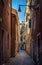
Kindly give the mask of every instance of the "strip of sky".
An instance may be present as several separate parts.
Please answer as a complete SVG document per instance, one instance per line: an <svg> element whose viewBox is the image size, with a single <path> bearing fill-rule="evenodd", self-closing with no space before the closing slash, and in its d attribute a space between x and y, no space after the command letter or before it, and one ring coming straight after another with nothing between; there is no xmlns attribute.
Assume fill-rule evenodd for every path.
<svg viewBox="0 0 42 65"><path fill-rule="evenodd" d="M19 5L18 7L19 3L21 5L26 5L26 0L12 0L12 8L16 9L18 11L18 10ZM21 12L18 12L18 13L20 21L20 22L24 21L24 16L25 10L25 6L21 6Z"/></svg>

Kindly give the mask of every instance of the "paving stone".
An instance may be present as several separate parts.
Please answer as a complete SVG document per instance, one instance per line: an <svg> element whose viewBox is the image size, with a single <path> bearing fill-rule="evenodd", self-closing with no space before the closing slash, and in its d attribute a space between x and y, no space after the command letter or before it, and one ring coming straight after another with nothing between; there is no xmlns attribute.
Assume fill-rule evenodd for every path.
<svg viewBox="0 0 42 65"><path fill-rule="evenodd" d="M10 60L5 64L8 65L35 65L34 61L32 59L26 52L22 50L22 51L19 52L16 56L17 57L10 58Z"/></svg>

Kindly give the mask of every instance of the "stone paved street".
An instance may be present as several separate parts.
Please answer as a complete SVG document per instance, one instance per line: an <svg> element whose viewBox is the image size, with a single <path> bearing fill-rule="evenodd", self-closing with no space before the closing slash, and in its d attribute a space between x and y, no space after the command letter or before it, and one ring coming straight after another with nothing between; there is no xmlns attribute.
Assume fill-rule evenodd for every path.
<svg viewBox="0 0 42 65"><path fill-rule="evenodd" d="M26 55L28 54L24 51L20 51L15 58L13 57L14 58L10 58L10 60L5 64L8 65L35 65L34 61L33 61L29 55Z"/></svg>

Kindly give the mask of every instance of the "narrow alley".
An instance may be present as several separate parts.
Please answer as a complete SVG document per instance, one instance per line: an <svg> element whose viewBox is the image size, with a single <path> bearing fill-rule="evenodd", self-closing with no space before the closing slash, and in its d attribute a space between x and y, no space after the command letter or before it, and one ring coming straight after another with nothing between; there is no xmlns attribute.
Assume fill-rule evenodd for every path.
<svg viewBox="0 0 42 65"><path fill-rule="evenodd" d="M42 65L42 0L0 0L0 65Z"/></svg>
<svg viewBox="0 0 42 65"><path fill-rule="evenodd" d="M35 65L34 61L32 59L29 55L27 55L26 51L23 50L19 50L21 51L15 56L17 57L13 58L15 57L11 58L10 59L6 64L7 65Z"/></svg>

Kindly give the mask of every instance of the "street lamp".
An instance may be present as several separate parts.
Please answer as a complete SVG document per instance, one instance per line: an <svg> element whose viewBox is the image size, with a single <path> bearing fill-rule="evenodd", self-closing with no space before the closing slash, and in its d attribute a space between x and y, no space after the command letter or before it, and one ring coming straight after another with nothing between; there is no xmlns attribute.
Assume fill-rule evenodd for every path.
<svg viewBox="0 0 42 65"><path fill-rule="evenodd" d="M19 5L18 12L21 12L21 10L20 6L27 6L31 9L32 8L36 10L39 8L39 3L36 7L36 5Z"/></svg>
<svg viewBox="0 0 42 65"><path fill-rule="evenodd" d="M21 12L20 5L19 6L18 12Z"/></svg>
<svg viewBox="0 0 42 65"><path fill-rule="evenodd" d="M21 10L20 6L28 6L29 7L31 5L19 5L18 12L21 12Z"/></svg>

